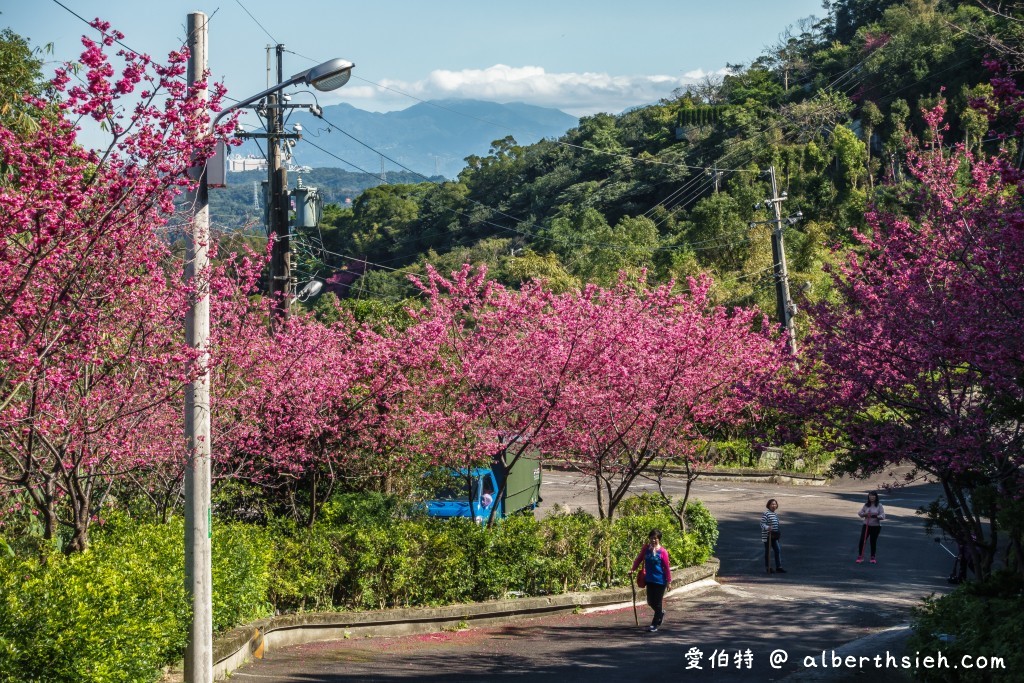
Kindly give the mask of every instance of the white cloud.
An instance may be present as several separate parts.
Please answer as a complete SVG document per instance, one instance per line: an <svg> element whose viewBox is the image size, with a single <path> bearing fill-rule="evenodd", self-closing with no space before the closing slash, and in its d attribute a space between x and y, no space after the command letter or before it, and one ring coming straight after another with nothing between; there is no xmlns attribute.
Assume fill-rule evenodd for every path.
<svg viewBox="0 0 1024 683"><path fill-rule="evenodd" d="M630 107L652 103L669 96L675 88L698 82L710 73L696 69L679 76L653 75L613 76L606 73L547 73L543 67L533 66L514 67L500 64L483 69L434 70L426 78L413 82L386 79L378 84L359 82L356 75L339 98L361 108L379 111L405 108L414 102L402 93L424 100L451 98L477 99L504 102L521 102L560 109L577 116L602 112L617 113Z"/></svg>

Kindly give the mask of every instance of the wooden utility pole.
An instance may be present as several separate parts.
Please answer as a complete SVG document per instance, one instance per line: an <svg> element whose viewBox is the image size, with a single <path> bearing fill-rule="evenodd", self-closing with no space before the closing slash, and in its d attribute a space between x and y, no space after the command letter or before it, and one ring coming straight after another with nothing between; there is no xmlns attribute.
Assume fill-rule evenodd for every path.
<svg viewBox="0 0 1024 683"><path fill-rule="evenodd" d="M197 184L191 198L194 209L193 227L187 243L185 279L195 287L189 313L186 319L186 339L189 347L197 350L196 367L203 368L202 373L191 381L185 392L184 424L187 453L185 480L185 558L186 588L192 603L192 618L184 663L185 683L213 683L211 523L211 474L210 383L208 342L210 319L209 261L208 250L210 238L206 162L192 167L191 174ZM187 81L190 88L205 79L207 67L207 17L203 12L188 14L188 45L190 52ZM209 99L205 88L198 92L203 101Z"/></svg>
<svg viewBox="0 0 1024 683"><path fill-rule="evenodd" d="M292 298L290 265L289 200L287 188L287 171L283 164L281 150L284 108L280 92L268 95L268 143L269 219L268 234L272 241L270 271L271 275L270 290L272 301L272 327L279 321L287 319ZM284 45L278 44L276 48L277 66L277 83L283 83L283 61Z"/></svg>
<svg viewBox="0 0 1024 683"><path fill-rule="evenodd" d="M785 196L780 196L774 166L769 168L772 190L772 196L770 200L774 214L774 229L772 235L773 269L776 289L777 317L784 329L788 339L788 346L792 356L797 354L795 331L793 323L794 306L790 295L783 234L783 222L781 214L781 202L785 201Z"/></svg>

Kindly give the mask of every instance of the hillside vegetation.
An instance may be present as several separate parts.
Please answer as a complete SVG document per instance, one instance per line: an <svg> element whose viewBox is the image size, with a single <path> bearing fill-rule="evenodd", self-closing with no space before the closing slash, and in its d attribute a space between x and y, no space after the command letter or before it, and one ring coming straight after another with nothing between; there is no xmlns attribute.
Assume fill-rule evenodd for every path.
<svg viewBox="0 0 1024 683"><path fill-rule="evenodd" d="M591 282L609 286L625 271L659 282L710 272L716 278L715 299L732 304L756 304L766 311L774 311L770 212L754 207L771 195L765 170L774 165L786 199L783 216L803 215L784 233L792 286L798 307L829 295L823 268L831 259L830 244L848 244L852 232L862 227L869 202L896 202L897 186L906 179L902 159L908 137L925 134L920 110L935 103L940 94L949 100L952 129L945 140L990 150L1019 141L984 139L990 123L968 104L991 95L985 57L999 55L994 46L1011 44L1020 25L972 3L943 0L844 0L833 4L825 21L808 20L786 30L773 48L751 64L734 66L731 75L680 90L658 104L617 115L588 116L561 138L521 147L511 136L494 142L487 157L470 157L455 182L382 185L368 189L347 209L331 209L318 234L306 234L305 273L326 273L363 258L371 271L349 290L351 297L401 300L413 294L405 274L422 272L428 262L446 273L465 262L488 265L491 277L510 285L541 277L556 291Z"/></svg>

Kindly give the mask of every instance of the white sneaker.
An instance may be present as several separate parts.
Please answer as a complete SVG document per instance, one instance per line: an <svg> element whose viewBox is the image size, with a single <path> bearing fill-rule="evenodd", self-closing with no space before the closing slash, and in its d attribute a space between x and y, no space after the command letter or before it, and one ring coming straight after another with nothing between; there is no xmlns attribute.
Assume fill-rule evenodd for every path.
<svg viewBox="0 0 1024 683"><path fill-rule="evenodd" d="M657 632L659 627L652 625L648 627L648 631L651 632Z"/></svg>

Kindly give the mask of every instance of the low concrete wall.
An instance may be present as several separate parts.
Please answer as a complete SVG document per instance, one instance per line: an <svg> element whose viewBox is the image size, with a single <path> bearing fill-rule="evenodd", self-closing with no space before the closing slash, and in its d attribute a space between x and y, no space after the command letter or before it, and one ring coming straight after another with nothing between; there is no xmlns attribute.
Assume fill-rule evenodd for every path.
<svg viewBox="0 0 1024 683"><path fill-rule="evenodd" d="M829 484L831 479L825 476L780 470L747 468L715 468L700 473L699 479L710 481L740 481L795 485L813 485L817 486ZM544 463L544 468L549 470L575 472L576 470L562 463ZM665 470L665 474L686 476L686 470L670 467Z"/></svg>
<svg viewBox="0 0 1024 683"><path fill-rule="evenodd" d="M431 608L427 607L358 612L310 613L284 615L261 620L235 629L216 639L214 646L214 674L216 679L222 679L253 658L260 658L271 648L350 637L427 633L456 628L463 624L482 625L501 623L514 619L555 613L614 606L632 601L632 589L628 586L606 590L570 593L558 595L491 601ZM720 560L712 558L704 565L675 570L670 590L674 591L716 577Z"/></svg>
<svg viewBox="0 0 1024 683"><path fill-rule="evenodd" d="M739 472L735 473L724 471L712 471L700 475L701 480L716 481L753 481L776 484L822 486L829 483L830 479L822 476L778 471Z"/></svg>

